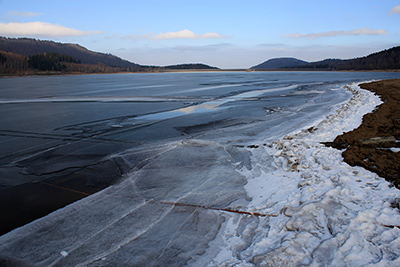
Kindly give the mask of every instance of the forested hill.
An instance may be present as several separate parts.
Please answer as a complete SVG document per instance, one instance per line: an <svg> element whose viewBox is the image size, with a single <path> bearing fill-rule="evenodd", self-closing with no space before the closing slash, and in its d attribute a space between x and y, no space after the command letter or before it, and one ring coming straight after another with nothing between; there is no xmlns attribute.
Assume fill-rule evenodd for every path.
<svg viewBox="0 0 400 267"><path fill-rule="evenodd" d="M58 54L71 56L78 60L83 64L87 64L94 65L103 64L107 66L120 67L128 68L129 67L138 67L139 65L120 58L114 55L95 52L89 50L77 44L61 43L50 41L44 41L27 38L10 38L0 37L0 51L10 52L11 53L28 57L33 55L47 53L58 53Z"/></svg>
<svg viewBox="0 0 400 267"><path fill-rule="evenodd" d="M216 67L214 67L207 65L199 63L196 63L192 64L187 64L169 65L164 67L164 68L172 70L182 70L184 69L188 70L197 69L206 70L219 69Z"/></svg>
<svg viewBox="0 0 400 267"><path fill-rule="evenodd" d="M400 70L400 46L385 50L363 57L345 60L341 59L326 59L314 62L303 62L297 59L291 58L281 58L271 59L253 67L250 69L270 69L272 68L289 70L292 69L301 69L310 70L314 69L319 70Z"/></svg>
<svg viewBox="0 0 400 267"><path fill-rule="evenodd" d="M345 60L335 59L326 59L321 61L309 63L302 67L306 68L319 69L344 70L400 70L400 46L374 53L364 57L357 58Z"/></svg>
<svg viewBox="0 0 400 267"><path fill-rule="evenodd" d="M201 63L191 64L181 64L162 67L158 66L145 66L130 62L113 55L91 51L77 44L61 43L50 41L45 41L28 38L8 38L0 36L0 74L23 75L34 74L37 70L41 71L64 72L69 73L73 72L84 73L103 73L148 71L152 72L163 71L178 71L186 69L193 70L206 70L219 69ZM268 60L251 68L256 70L260 69L309 70L400 70L400 46L385 50L363 57L345 60L339 59L327 59L315 62L308 62L293 58L277 58Z"/></svg>
<svg viewBox="0 0 400 267"><path fill-rule="evenodd" d="M400 69L400 46L392 48L368 55L368 56L344 61L338 64L337 69L350 70L396 70Z"/></svg>
<svg viewBox="0 0 400 267"><path fill-rule="evenodd" d="M302 66L309 63L308 62L294 58L274 58L266 61L258 65L251 67L253 69L266 69L285 68L290 68Z"/></svg>
<svg viewBox="0 0 400 267"><path fill-rule="evenodd" d="M130 62L110 54L100 53L91 51L77 44L61 43L50 41L44 41L27 38L8 38L0 36L0 74L13 75L25 75L55 73L104 73L127 72L142 72L177 71L186 69L195 70L219 69L201 63L172 65L163 67L159 66L145 66Z"/></svg>

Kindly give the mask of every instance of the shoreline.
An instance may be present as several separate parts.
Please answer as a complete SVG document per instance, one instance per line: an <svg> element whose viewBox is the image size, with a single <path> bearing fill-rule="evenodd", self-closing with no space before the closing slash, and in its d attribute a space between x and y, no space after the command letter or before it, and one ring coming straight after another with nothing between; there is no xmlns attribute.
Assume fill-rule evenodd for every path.
<svg viewBox="0 0 400 267"><path fill-rule="evenodd" d="M360 84L360 88L371 91L380 97L383 103L377 107L374 112L363 115L362 123L359 127L336 137L335 140L327 145L340 149L346 149L341 153L345 162L352 166L359 166L377 174L393 184L396 188L400 189L400 153L396 150L400 148L400 125L400 79L392 79Z"/></svg>

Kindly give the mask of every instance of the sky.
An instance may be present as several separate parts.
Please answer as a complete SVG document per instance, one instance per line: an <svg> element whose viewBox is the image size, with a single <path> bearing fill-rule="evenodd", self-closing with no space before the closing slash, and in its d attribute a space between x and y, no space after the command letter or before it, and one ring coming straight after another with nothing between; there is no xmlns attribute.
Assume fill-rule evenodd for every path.
<svg viewBox="0 0 400 267"><path fill-rule="evenodd" d="M127 1L79 0L0 0L0 36L11 37L26 37L65 43L76 43L96 52L109 53L138 64L161 66L188 63L201 63L225 69L248 68L272 58L281 57L293 57L307 61L314 61L330 58L344 59L365 56L369 54L400 45L400 0L239 0L133 0Z"/></svg>

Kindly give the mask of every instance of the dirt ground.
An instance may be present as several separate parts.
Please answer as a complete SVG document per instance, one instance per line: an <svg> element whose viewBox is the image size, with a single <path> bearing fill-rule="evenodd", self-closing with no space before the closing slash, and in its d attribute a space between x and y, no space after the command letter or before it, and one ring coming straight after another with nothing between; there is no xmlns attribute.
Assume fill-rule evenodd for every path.
<svg viewBox="0 0 400 267"><path fill-rule="evenodd" d="M338 136L330 145L337 148L342 149L346 148L342 154L344 161L353 166L360 166L373 172L384 178L400 189L400 152L392 148L400 148L400 142L395 140L400 140L400 79L388 80L361 84L360 87L374 92L379 95L384 103L379 106L375 111L364 116L362 124L356 129Z"/></svg>

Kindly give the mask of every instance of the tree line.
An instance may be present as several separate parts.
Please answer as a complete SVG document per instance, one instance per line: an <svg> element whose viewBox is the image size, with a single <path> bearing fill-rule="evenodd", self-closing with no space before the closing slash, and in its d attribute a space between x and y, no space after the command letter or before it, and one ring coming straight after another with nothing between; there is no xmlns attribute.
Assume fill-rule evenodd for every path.
<svg viewBox="0 0 400 267"><path fill-rule="evenodd" d="M151 66L133 65L130 67L125 67L109 66L102 63L99 63L95 65L91 64L83 64L80 59L76 59L75 57L54 52L43 53L30 56L25 56L8 52L0 51L0 74L13 75L27 75L36 74L41 72L54 73L105 73L128 72L157 72L178 69L218 69L204 64L188 64L172 65L163 67L157 66Z"/></svg>
<svg viewBox="0 0 400 267"><path fill-rule="evenodd" d="M81 61L74 58L74 57L67 55L63 55L53 52L48 53L38 54L29 57L28 62L30 68L37 69L43 71L64 71L68 68L67 67L64 63L72 63L81 64Z"/></svg>
<svg viewBox="0 0 400 267"><path fill-rule="evenodd" d="M122 72L145 71L150 71L154 68L138 66L128 67L119 67L109 66L100 63L96 65L88 64L82 64L80 60L72 56L52 52L48 53L36 54L28 57L21 55L3 51L0 51L0 74L13 75L29 75L41 72L53 73L111 73Z"/></svg>
<svg viewBox="0 0 400 267"><path fill-rule="evenodd" d="M302 68L319 69L342 70L396 70L400 69L400 46L374 53L364 57L357 58L345 60L337 59L328 59L316 62L309 63L299 67Z"/></svg>
<svg viewBox="0 0 400 267"><path fill-rule="evenodd" d="M11 53L7 52L0 51L0 73L10 74L20 72L25 72L29 67L28 63L28 59L24 56Z"/></svg>
<svg viewBox="0 0 400 267"><path fill-rule="evenodd" d="M25 56L29 56L51 52L55 52L64 55L69 55L80 60L82 64L94 65L98 65L99 62L108 66L127 68L130 67L138 67L139 65L110 54L102 53L91 51L77 44L65 43L61 43L50 41L39 40L28 38L8 38L0 36L0 51L5 51Z"/></svg>
<svg viewBox="0 0 400 267"><path fill-rule="evenodd" d="M376 53L370 55L366 57L358 58L346 61L338 67L341 69L364 70L377 70L400 69L400 47L395 47L393 48Z"/></svg>

